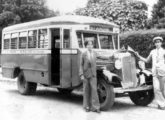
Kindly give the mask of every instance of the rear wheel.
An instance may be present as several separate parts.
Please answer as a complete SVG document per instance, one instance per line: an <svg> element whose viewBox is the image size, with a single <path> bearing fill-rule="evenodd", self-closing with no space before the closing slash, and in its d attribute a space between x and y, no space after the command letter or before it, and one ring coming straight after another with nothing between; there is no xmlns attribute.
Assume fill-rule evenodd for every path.
<svg viewBox="0 0 165 120"><path fill-rule="evenodd" d="M146 106L151 103L154 97L154 95L153 90L147 90L145 91L130 92L129 94L130 98L134 104L141 106Z"/></svg>
<svg viewBox="0 0 165 120"><path fill-rule="evenodd" d="M17 85L19 92L23 95L30 95L35 93L36 92L37 84L38 83L28 82L26 81L23 71L21 71L18 76L17 81Z"/></svg>
<svg viewBox="0 0 165 120"><path fill-rule="evenodd" d="M99 79L98 84L98 93L100 104L100 109L103 110L107 110L113 106L114 102L115 95L114 91L114 87L111 85L106 83L104 79Z"/></svg>

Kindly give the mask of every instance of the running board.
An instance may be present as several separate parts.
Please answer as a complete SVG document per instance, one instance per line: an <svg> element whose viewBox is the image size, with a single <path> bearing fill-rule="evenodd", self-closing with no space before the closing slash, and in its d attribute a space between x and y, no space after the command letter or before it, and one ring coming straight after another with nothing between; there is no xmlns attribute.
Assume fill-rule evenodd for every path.
<svg viewBox="0 0 165 120"><path fill-rule="evenodd" d="M149 90L153 89L153 86L151 85L145 85L143 86L139 86L135 88L114 88L114 92L117 93L122 93L133 92L138 91Z"/></svg>

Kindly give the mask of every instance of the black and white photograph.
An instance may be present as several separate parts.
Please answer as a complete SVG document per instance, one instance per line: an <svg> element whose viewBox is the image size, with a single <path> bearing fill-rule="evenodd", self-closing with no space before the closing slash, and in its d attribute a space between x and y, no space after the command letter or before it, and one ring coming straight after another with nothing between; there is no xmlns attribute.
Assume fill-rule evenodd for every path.
<svg viewBox="0 0 165 120"><path fill-rule="evenodd" d="M0 120L164 120L165 118L165 0L0 0L0 96Z"/></svg>

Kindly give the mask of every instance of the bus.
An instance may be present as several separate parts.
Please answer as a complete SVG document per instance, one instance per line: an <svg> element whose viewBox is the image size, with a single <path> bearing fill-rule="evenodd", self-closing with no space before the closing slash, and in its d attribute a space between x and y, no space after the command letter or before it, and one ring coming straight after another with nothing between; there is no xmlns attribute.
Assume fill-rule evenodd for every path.
<svg viewBox="0 0 165 120"><path fill-rule="evenodd" d="M151 74L147 74L141 71L140 72L145 74L145 87L141 87L139 83L139 79L137 76L137 69L135 56L132 55L132 52L124 51L124 52L120 50L119 32L119 26L113 23L106 21L102 19L84 16L72 15L63 15L65 16L60 16L24 23L14 25L4 28L2 32L2 55L1 59L2 63L2 76L9 78L17 78L17 82L18 90L21 94L26 95L34 94L36 92L37 84L41 84L48 87L56 88L62 93L71 93L74 89L82 87L82 82L79 77L80 57L81 55L86 49L84 45L84 41L90 39L94 39L94 50L100 54L110 57L110 60L105 60L97 59L97 68L98 90L99 98L102 110L106 110L110 108L114 103L115 93L123 93L127 92L130 93L130 97L133 102L138 105L146 105L150 103L153 97L152 84L152 79Z"/></svg>

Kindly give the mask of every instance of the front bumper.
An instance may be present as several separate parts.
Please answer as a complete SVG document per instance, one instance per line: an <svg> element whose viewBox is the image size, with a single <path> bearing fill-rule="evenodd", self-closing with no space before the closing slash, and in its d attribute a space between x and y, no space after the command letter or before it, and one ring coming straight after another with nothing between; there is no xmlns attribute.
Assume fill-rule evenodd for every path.
<svg viewBox="0 0 165 120"><path fill-rule="evenodd" d="M114 88L114 92L117 93L126 93L131 92L142 91L149 90L153 89L153 86L151 85L145 85L137 87L132 88L134 87L130 88L121 88L123 87L118 88Z"/></svg>

